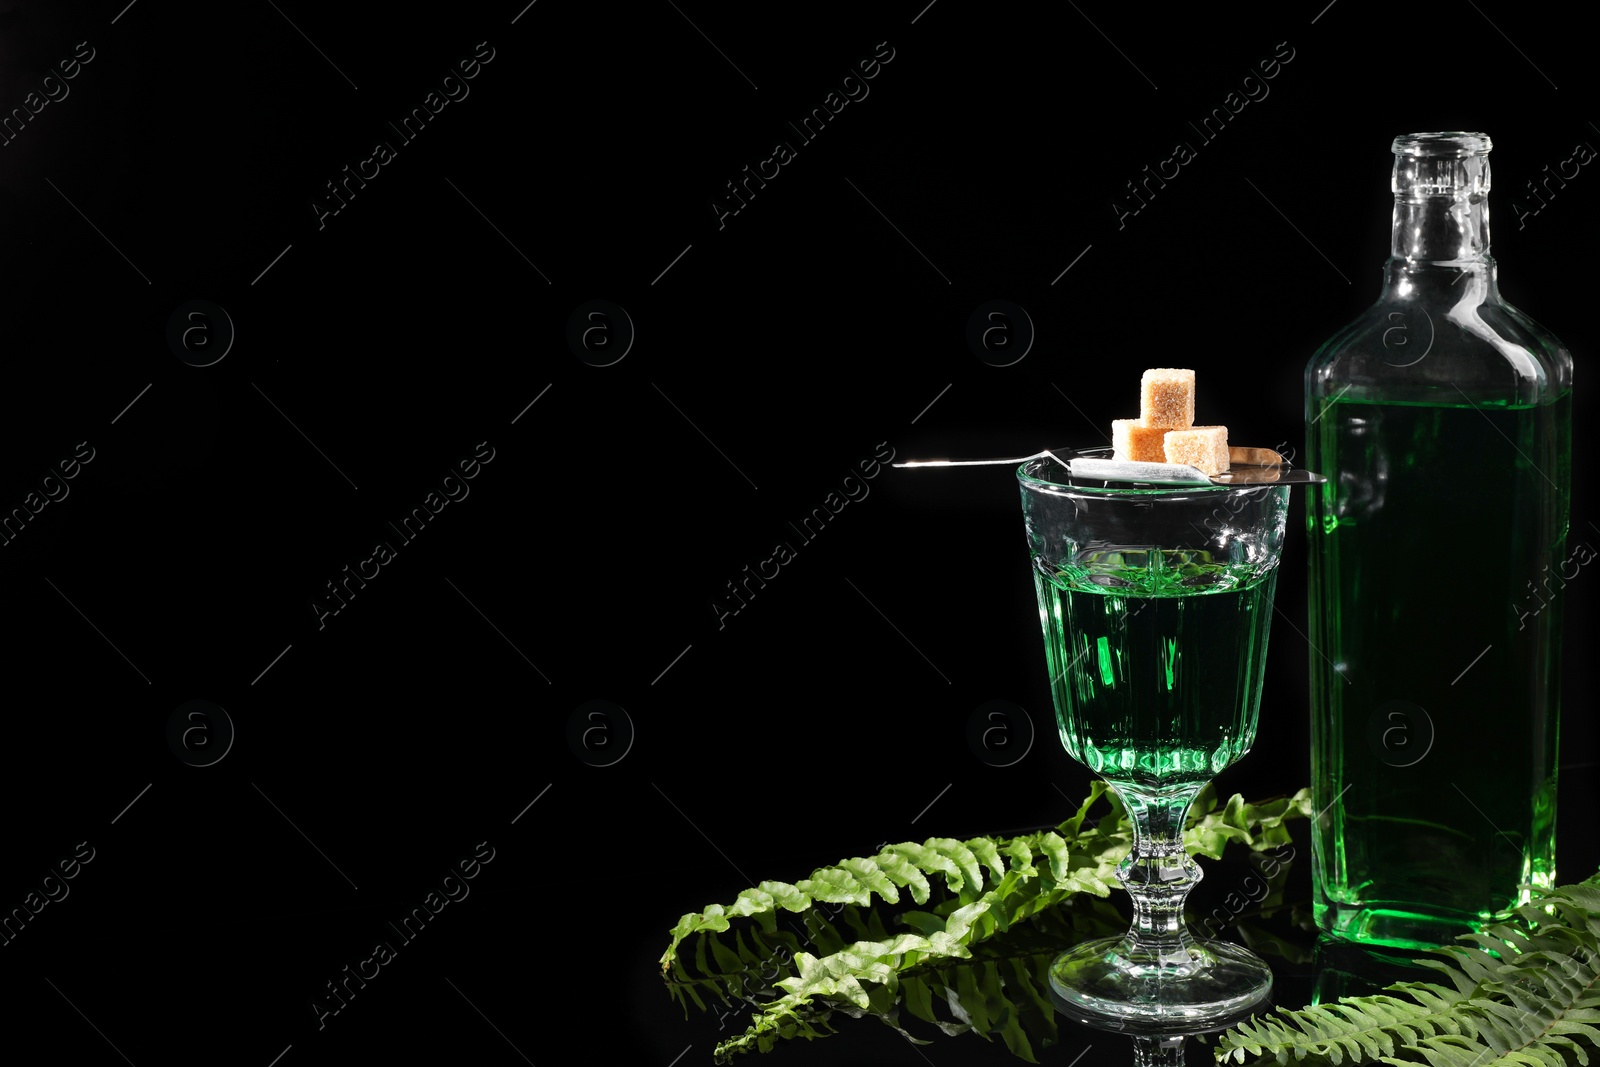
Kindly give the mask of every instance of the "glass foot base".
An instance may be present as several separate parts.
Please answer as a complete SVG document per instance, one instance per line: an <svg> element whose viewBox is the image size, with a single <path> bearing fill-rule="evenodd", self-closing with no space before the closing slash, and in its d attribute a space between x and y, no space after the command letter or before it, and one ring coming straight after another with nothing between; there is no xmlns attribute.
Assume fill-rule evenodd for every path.
<svg viewBox="0 0 1600 1067"><path fill-rule="evenodd" d="M1082 1015L1114 1022L1137 1022L1148 1031L1194 1032L1239 1015L1268 1000L1272 984L1271 970L1261 959L1242 947L1219 941L1191 941L1179 955L1157 956L1139 949L1124 936L1087 941L1058 956L1050 968L1050 986L1060 998Z"/></svg>

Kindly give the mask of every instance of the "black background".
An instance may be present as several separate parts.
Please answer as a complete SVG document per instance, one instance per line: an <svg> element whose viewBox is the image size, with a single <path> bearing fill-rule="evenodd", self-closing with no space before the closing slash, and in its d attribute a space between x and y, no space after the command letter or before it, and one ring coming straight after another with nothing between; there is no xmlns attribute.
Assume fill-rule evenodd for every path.
<svg viewBox="0 0 1600 1067"><path fill-rule="evenodd" d="M1111 418L1133 415L1142 367L1194 366L1203 422L1226 422L1234 442L1302 449L1302 369L1318 343L1374 299L1388 247L1390 138L1408 130L1481 129L1495 138L1494 246L1504 294L1566 340L1578 365L1577 466L1590 456L1592 178L1587 167L1517 226L1521 185L1593 143L1589 43L1576 24L1512 4L1215 6L898 4L470 3L423 7L113 3L0 3L0 108L17 107L84 40L94 58L0 150L0 303L7 328L0 505L11 510L84 440L95 458L0 554L7 631L5 848L0 905L9 910L81 840L96 859L0 953L10 1043L43 1043L71 1062L306 1064L392 1056L503 1064L609 1054L660 1066L709 1062L717 1021L681 1016L652 971L679 914L893 840L997 832L1058 822L1089 782L1056 742L1013 476L1005 469L884 471L738 613L720 619L712 602L871 455L983 457L1103 443ZM1296 496L1256 749L1217 786L1261 798L1308 785L1303 498ZM1588 657L1595 590L1580 578L1566 592L1568 650L1560 830L1563 881L1600 865ZM483 840L496 856L456 903L320 1031L308 1003ZM414 542L321 626L312 602L482 441L495 457ZM812 143L721 225L711 203L883 41L894 56ZM197 698L225 707L238 736L221 763L186 767L165 741L173 709ZM1026 758L994 769L967 746L968 717L989 699L1020 704L1037 732ZM174 309L196 298L225 307L237 337L219 363L191 367L165 340ZM991 366L965 340L973 310L999 298L1025 308L1037 336L1019 363ZM624 307L637 334L621 361L595 367L567 344L568 316L590 299ZM569 717L591 699L625 707L635 737L613 766L590 767L567 742ZM919 1051L866 1020L824 1043L778 1050L783 1061L919 1062ZM482 42L494 58L410 144L388 130ZM1187 128L1276 53L1293 57L1210 144ZM1119 220L1112 200L1185 139L1198 153L1141 211ZM320 225L311 203L384 139L395 159ZM1071 1030L1050 1062L1126 1062L1125 1042ZM930 1063L1015 1061L971 1035L921 1050ZM1595 502L1581 477L1572 506L1574 540L1594 538Z"/></svg>

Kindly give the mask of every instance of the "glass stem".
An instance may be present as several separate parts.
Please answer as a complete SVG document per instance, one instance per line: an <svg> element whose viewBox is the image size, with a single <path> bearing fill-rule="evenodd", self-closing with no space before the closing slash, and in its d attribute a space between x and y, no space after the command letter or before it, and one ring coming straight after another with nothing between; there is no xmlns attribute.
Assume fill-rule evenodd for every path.
<svg viewBox="0 0 1600 1067"><path fill-rule="evenodd" d="M1133 1039L1135 1067L1184 1067L1185 1062L1184 1053L1187 1038L1183 1036L1135 1036Z"/></svg>
<svg viewBox="0 0 1600 1067"><path fill-rule="evenodd" d="M1149 793L1128 789L1119 790L1134 824L1135 840L1133 849L1118 867L1118 877L1133 900L1134 920L1128 936L1134 953L1145 963L1181 970L1192 970L1197 963L1192 954L1195 943L1183 919L1184 902L1191 889L1202 879L1202 872L1183 846L1183 830L1187 813L1200 787L1170 793Z"/></svg>

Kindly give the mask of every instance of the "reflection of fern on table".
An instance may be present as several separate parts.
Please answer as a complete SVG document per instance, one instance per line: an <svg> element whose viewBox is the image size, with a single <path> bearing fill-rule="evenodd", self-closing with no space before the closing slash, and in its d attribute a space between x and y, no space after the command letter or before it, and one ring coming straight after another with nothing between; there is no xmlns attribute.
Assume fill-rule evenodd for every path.
<svg viewBox="0 0 1600 1067"><path fill-rule="evenodd" d="M747 1030L716 1047L718 1062L752 1048L767 1052L781 1039L832 1034L831 1013L873 1014L916 1041L900 1011L949 1033L999 1035L1013 1053L1035 1062L1033 1045L1048 1046L1056 1040L1055 1012L1049 1000L1048 964L1068 944L1126 929L1126 919L1105 899L1116 887L1115 870L1132 845L1132 827L1116 795L1097 781L1077 813L1053 830L1007 838L937 839L891 846L872 857L846 860L797 883L765 882L740 894L734 903L683 915L660 962L671 994L683 1004L707 1008L708 995L726 1004L745 1001L755 1009ZM1220 808L1209 786L1191 809L1184 840L1191 853L1218 859L1231 841L1258 852L1291 841L1287 821L1311 815L1309 791L1252 806L1236 796ZM874 902L899 905L902 889L921 910L895 911L889 920L902 929L891 934ZM809 952L779 921L779 910L802 915ZM839 906L833 923L822 917L822 904ZM693 937L692 965L678 951Z"/></svg>
<svg viewBox="0 0 1600 1067"><path fill-rule="evenodd" d="M1350 998L1297 1011L1278 1010L1264 1019L1243 1024L1220 1036L1218 1060L1246 1064L1420 1063L1438 1067L1560 1067L1591 1063L1591 1053L1600 1051L1600 876L1599 872L1584 883L1540 891L1537 902L1518 908L1516 921L1494 925L1438 952L1442 959L1419 961L1443 974L1447 983L1402 982L1388 987L1393 994Z"/></svg>

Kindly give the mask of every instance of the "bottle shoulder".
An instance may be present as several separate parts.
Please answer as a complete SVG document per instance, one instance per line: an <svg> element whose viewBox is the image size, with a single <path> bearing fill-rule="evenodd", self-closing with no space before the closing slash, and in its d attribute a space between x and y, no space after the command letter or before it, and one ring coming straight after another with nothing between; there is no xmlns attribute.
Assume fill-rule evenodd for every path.
<svg viewBox="0 0 1600 1067"><path fill-rule="evenodd" d="M1551 331L1525 312L1507 302L1502 302L1484 310L1484 319L1495 329L1498 336L1521 347L1537 358L1546 369L1553 388L1559 393L1571 389L1574 367L1570 349Z"/></svg>
<svg viewBox="0 0 1600 1067"><path fill-rule="evenodd" d="M1497 297L1482 300L1476 293L1455 301L1407 299L1387 292L1319 347L1306 366L1307 396L1329 396L1344 390L1376 400L1429 403L1485 402L1520 406L1553 402L1571 390L1574 366L1569 349L1552 332L1523 311Z"/></svg>

